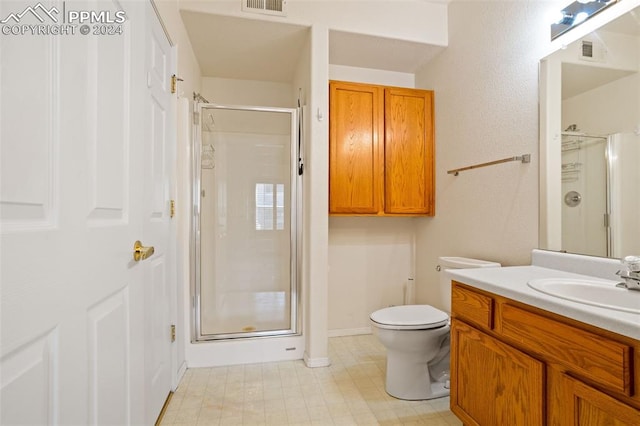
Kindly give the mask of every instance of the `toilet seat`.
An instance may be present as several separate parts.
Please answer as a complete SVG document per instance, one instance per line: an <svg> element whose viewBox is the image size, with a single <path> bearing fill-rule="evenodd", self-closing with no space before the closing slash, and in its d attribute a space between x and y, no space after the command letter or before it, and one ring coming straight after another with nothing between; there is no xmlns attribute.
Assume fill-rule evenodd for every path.
<svg viewBox="0 0 640 426"><path fill-rule="evenodd" d="M450 317L444 312L429 305L403 305L384 308L374 312L370 315L370 319L378 328L398 330L420 330L440 328L447 325Z"/></svg>

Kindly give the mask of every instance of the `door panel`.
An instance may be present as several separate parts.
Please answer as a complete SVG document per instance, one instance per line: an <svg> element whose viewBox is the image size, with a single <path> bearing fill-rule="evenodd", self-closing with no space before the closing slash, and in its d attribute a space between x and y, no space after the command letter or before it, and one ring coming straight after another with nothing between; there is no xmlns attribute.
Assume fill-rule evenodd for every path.
<svg viewBox="0 0 640 426"><path fill-rule="evenodd" d="M151 130L149 158L150 162L149 167L150 177L152 185L149 194L151 203L150 218L162 221L165 219L166 202L165 185L166 162L164 150L165 146L164 136L164 129L166 125L166 105L161 105L162 99L152 98L149 108L152 112L151 123Z"/></svg>
<svg viewBox="0 0 640 426"><path fill-rule="evenodd" d="M130 328L129 313L130 308L128 288L125 288L99 302L88 310L89 400L89 416L91 424L118 425L130 424L128 417L129 409L129 384L130 380L129 357L131 350L128 334Z"/></svg>
<svg viewBox="0 0 640 426"><path fill-rule="evenodd" d="M545 424L544 411L545 392L544 387L544 364L533 358L454 318L452 322L451 341L451 378L452 384L451 409L465 424L474 425L541 425ZM492 395L489 400L486 395Z"/></svg>
<svg viewBox="0 0 640 426"><path fill-rule="evenodd" d="M0 60L9 66L3 66L0 75L0 85L2 92L0 99L1 122L0 137L3 142L0 170L0 222L4 231L15 230L31 231L45 227L54 227L56 218L56 201L59 195L57 183L58 160L55 154L59 148L59 117L56 113L61 90L59 79L60 73L57 66L60 55L60 39L50 40L46 37L26 36L1 36L0 41ZM21 9L23 2L4 3L0 5L0 20L16 9ZM30 84L16 84L27 80Z"/></svg>
<svg viewBox="0 0 640 426"><path fill-rule="evenodd" d="M89 217L93 226L102 226L107 221L125 221L128 191L128 154L130 147L130 121L129 117L130 85L131 52L132 46L131 31L126 31L119 37L93 37L88 44L88 72L90 83L87 95L91 104L95 105L88 118L91 134L88 140L89 188L91 200Z"/></svg>
<svg viewBox="0 0 640 426"><path fill-rule="evenodd" d="M329 213L358 213L377 214L381 209L383 159L382 154L384 115L383 107L384 97L383 89L377 86L354 84L339 82L330 82L330 167L329 174L330 196Z"/></svg>
<svg viewBox="0 0 640 426"><path fill-rule="evenodd" d="M385 213L433 214L433 123L433 99L432 92L422 90L402 89L394 88L385 90Z"/></svg>
<svg viewBox="0 0 640 426"><path fill-rule="evenodd" d="M631 426L640 424L640 410L627 405L565 374L561 377L564 390L561 413L564 417L562 424L581 426L598 426L602 425L615 426Z"/></svg>
<svg viewBox="0 0 640 426"><path fill-rule="evenodd" d="M169 305L170 287L175 285L174 253L171 248L176 242L171 232L170 203L172 189L171 185L175 154L175 130L169 117L176 117L175 101L170 91L170 80L175 68L174 54L162 27L149 3L147 9L147 23L149 27L145 40L147 88L146 99L148 116L145 143L144 187L145 199L145 217L143 227L143 244L154 246L155 252L152 257L142 263L145 270L145 281L144 285L146 302L145 313L145 389L146 423L151 424L156 420L171 389L171 314Z"/></svg>
<svg viewBox="0 0 640 426"><path fill-rule="evenodd" d="M8 424L13 419L19 419L24 424L53 424L55 419L54 414L54 392L57 387L57 381L58 351L57 353L58 334L55 329L36 337L10 353L2 357L2 393L0 409L2 424ZM22 398L28 391L29 399Z"/></svg>
<svg viewBox="0 0 640 426"><path fill-rule="evenodd" d="M59 158L57 154L60 149L61 118L57 111L61 97L60 71L57 66L61 55L59 40L49 40L45 37L26 36L12 37L1 36L0 41L0 60L2 64L0 75L0 243L1 264L0 269L0 424L51 424L57 422L59 406L57 391L60 385L61 363L61 334L59 308L50 305L59 299L57 288L64 279L60 274L56 274L56 264L62 257L58 248L60 241L60 203ZM16 8L22 10L23 3L0 4L0 15L3 19ZM46 314L56 317L52 321Z"/></svg>
<svg viewBox="0 0 640 426"><path fill-rule="evenodd" d="M140 424L144 422L144 403L139 396L144 394L144 267L132 260L133 242L143 236L144 199L143 142L145 133L144 62L145 4L131 1L125 5L127 17L122 36L0 36L2 69L0 76L0 144L2 157L0 196L1 249L0 364L0 424ZM120 10L119 2L73 2L73 8L89 10ZM0 3L0 19L22 11L33 3L28 1ZM53 2L42 7L56 5L61 12L61 3Z"/></svg>

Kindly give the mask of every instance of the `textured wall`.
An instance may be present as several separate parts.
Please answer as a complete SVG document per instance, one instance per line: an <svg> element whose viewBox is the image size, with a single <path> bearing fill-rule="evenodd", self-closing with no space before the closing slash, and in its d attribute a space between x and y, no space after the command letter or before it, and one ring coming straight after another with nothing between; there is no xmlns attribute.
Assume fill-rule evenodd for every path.
<svg viewBox="0 0 640 426"><path fill-rule="evenodd" d="M576 124L581 131L592 134L600 135L621 132L633 132L636 128L640 128L640 98L639 94L640 76L634 74L562 101L562 130L570 124Z"/></svg>
<svg viewBox="0 0 640 426"><path fill-rule="evenodd" d="M374 311L390 305L399 305L405 303L405 292L414 274L413 260L414 248L415 219L396 217L331 217L329 223L329 330L332 335L366 333L370 329L369 315Z"/></svg>
<svg viewBox="0 0 640 426"><path fill-rule="evenodd" d="M548 11L556 7L558 2L456 2L449 5L449 47L416 74L416 87L435 89L436 123L436 217L420 219L417 224L416 273L417 302L441 305L436 268L437 256L462 256L498 261L505 265L529 264L530 250L538 246L538 61L546 53L549 43ZM531 154L531 164L514 162L463 172L457 177L447 174L446 170L526 153Z"/></svg>

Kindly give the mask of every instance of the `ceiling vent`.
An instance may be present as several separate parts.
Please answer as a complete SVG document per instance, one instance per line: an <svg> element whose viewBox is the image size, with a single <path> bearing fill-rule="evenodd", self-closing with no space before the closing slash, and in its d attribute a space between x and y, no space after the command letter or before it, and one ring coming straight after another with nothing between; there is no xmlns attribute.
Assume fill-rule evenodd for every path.
<svg viewBox="0 0 640 426"><path fill-rule="evenodd" d="M580 53L579 58L582 60L597 62L605 62L606 56L606 50L602 44L598 42L594 41L586 40L582 40L580 47Z"/></svg>
<svg viewBox="0 0 640 426"><path fill-rule="evenodd" d="M582 57L589 58L593 58L593 42L584 40L583 42L582 40L582 54L581 52Z"/></svg>
<svg viewBox="0 0 640 426"><path fill-rule="evenodd" d="M258 13L262 14L282 16L286 16L286 8L287 4L286 0L242 0L242 10L246 12Z"/></svg>

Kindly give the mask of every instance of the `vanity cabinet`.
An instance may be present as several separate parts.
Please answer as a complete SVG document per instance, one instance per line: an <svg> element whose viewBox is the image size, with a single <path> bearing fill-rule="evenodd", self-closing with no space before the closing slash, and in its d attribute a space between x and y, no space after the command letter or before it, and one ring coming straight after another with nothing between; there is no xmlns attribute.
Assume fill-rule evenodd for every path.
<svg viewBox="0 0 640 426"><path fill-rule="evenodd" d="M434 152L433 91L391 87L346 82L330 81L329 196L329 213L335 215L366 215L391 216L434 215Z"/></svg>
<svg viewBox="0 0 640 426"><path fill-rule="evenodd" d="M640 425L640 415L638 410L615 399L563 373L562 380L563 389L560 413L557 424L584 426L600 425L633 426Z"/></svg>
<svg viewBox="0 0 640 426"><path fill-rule="evenodd" d="M491 426L500 424L519 425L551 425L555 426L576 425L640 425L640 342L617 334L453 281L452 288L451 377L451 410L467 425Z"/></svg>
<svg viewBox="0 0 640 426"><path fill-rule="evenodd" d="M451 391L452 401L456 401L457 409L476 422L469 424L490 425L544 425L543 387L544 364L534 358L454 318L452 330L452 354L451 365L456 367L457 374L452 378L461 386L452 386ZM501 406L501 410L495 410L494 406ZM461 416L464 422L469 420Z"/></svg>

